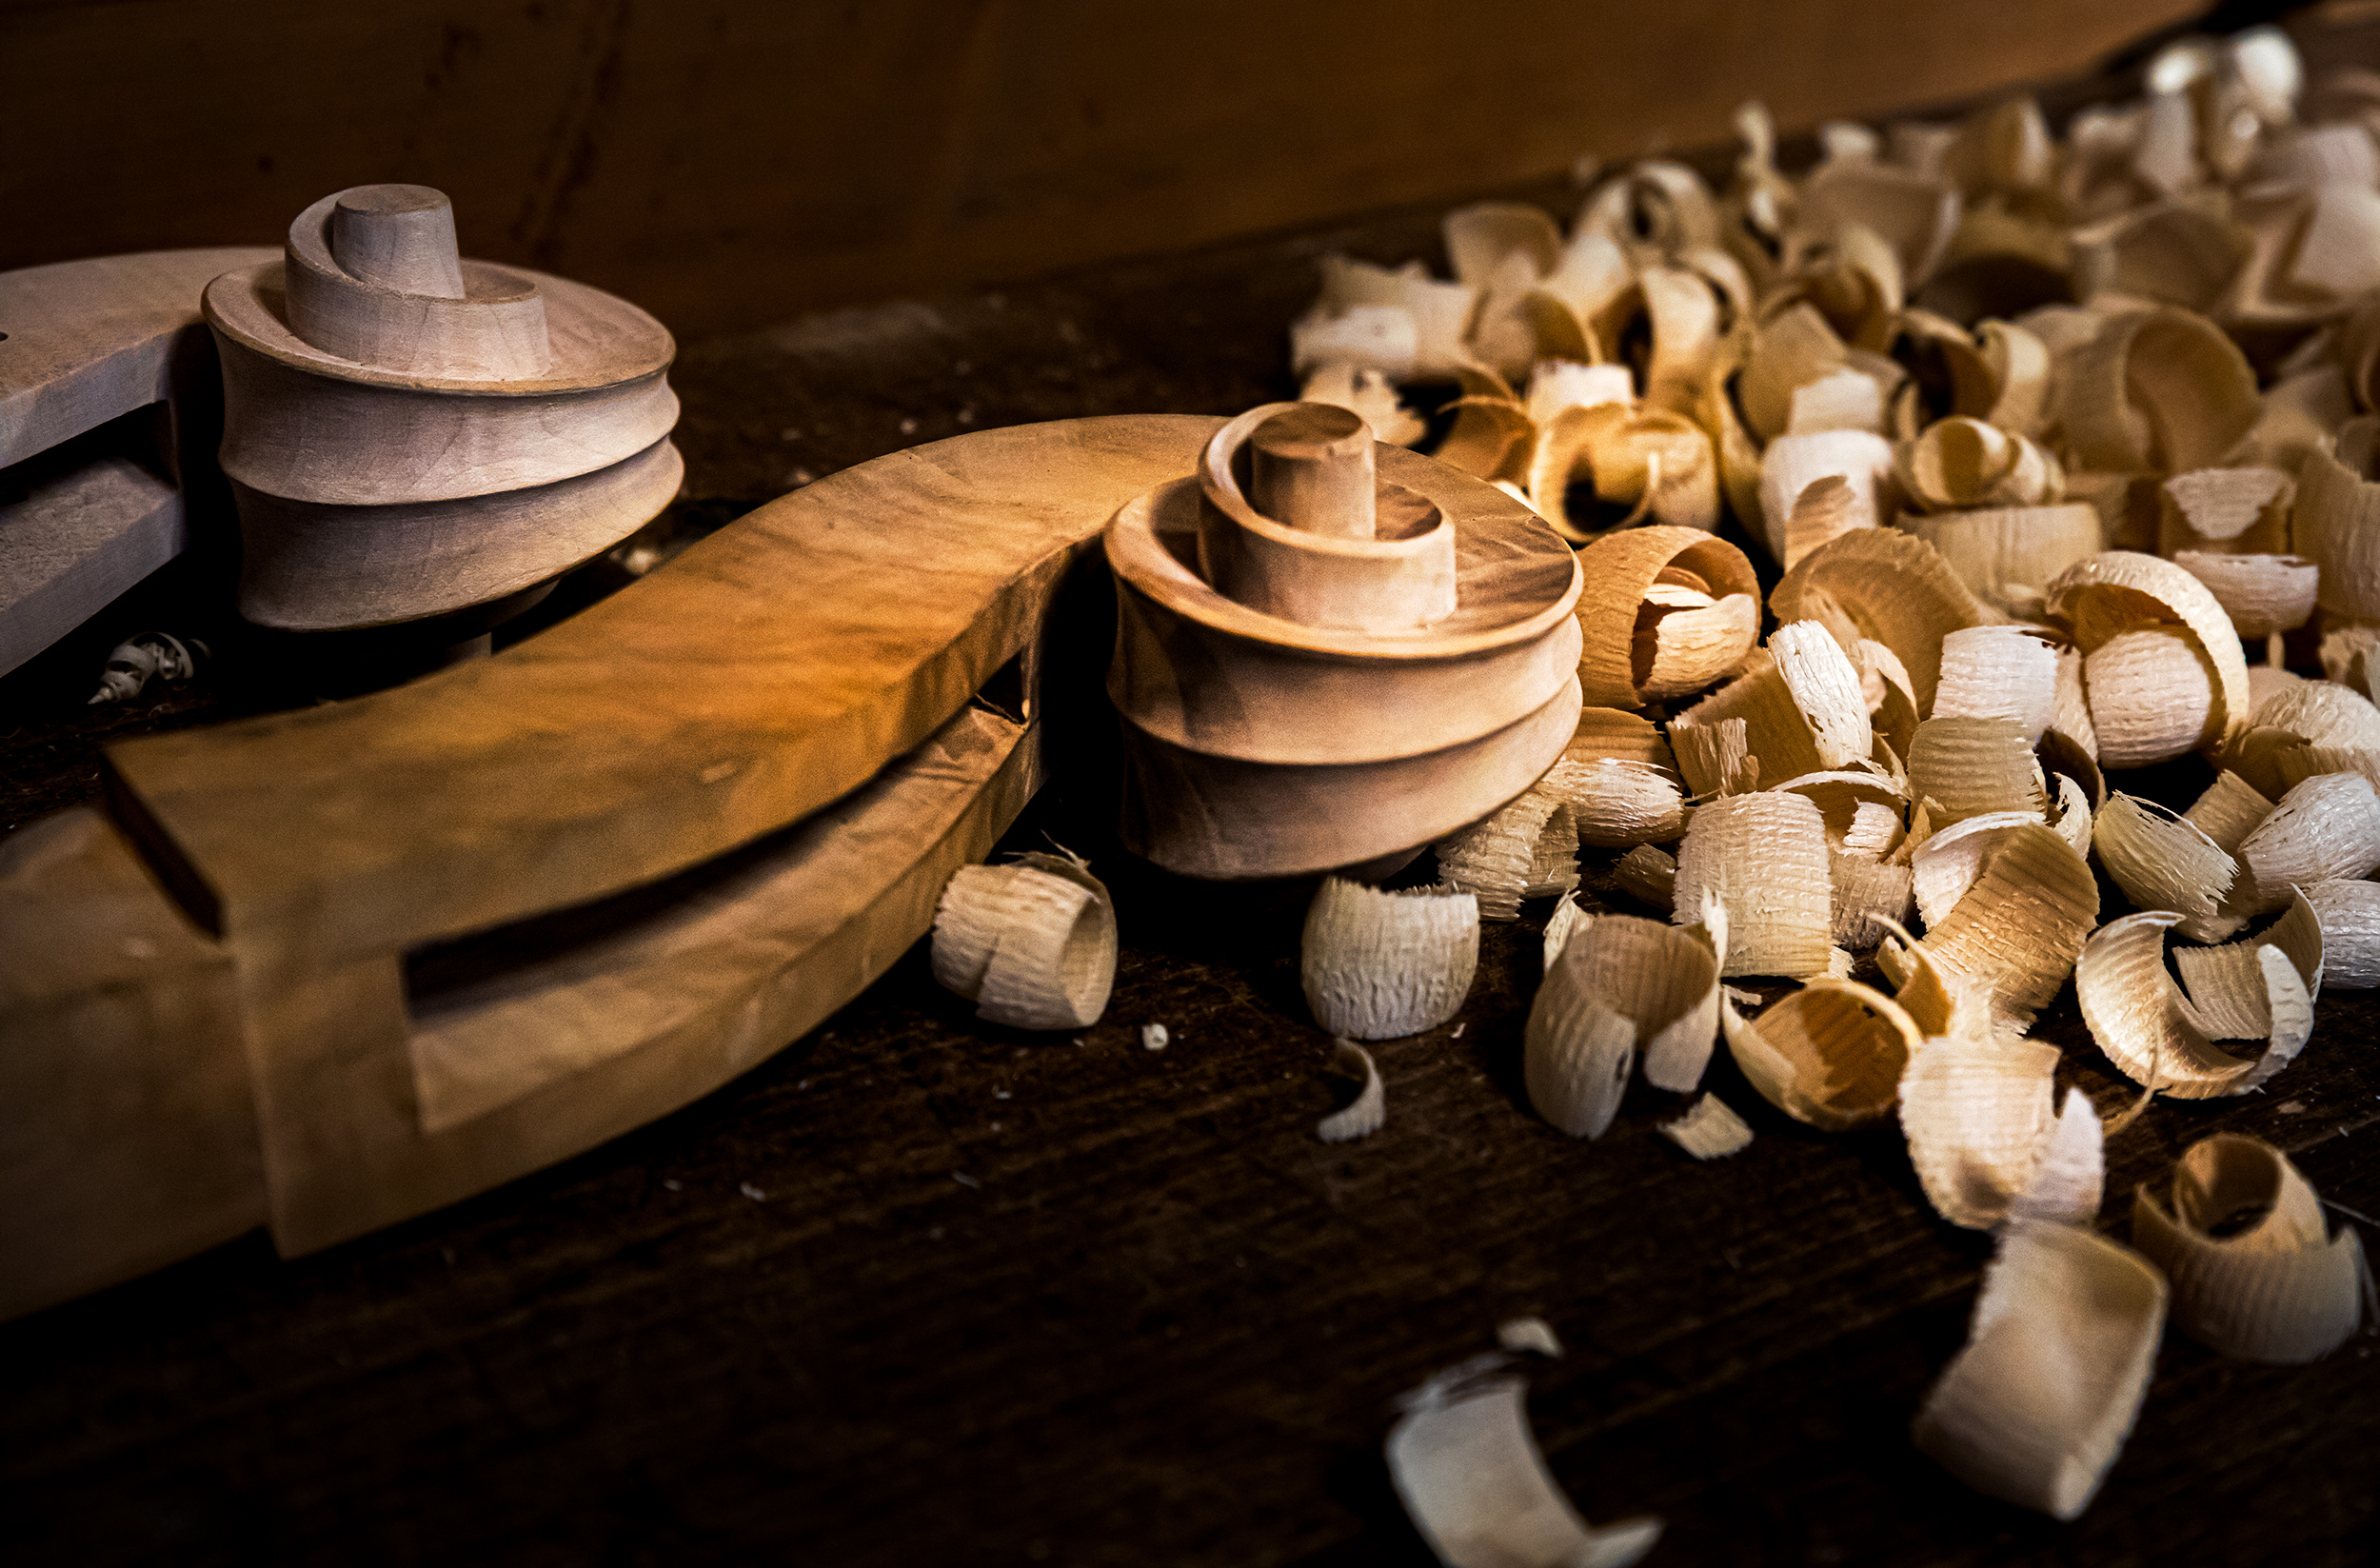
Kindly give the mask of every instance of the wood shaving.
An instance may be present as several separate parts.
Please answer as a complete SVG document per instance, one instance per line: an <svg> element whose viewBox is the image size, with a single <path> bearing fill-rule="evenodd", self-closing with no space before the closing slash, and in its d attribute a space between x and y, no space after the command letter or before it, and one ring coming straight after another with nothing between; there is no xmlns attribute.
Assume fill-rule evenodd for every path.
<svg viewBox="0 0 2380 1568"><path fill-rule="evenodd" d="M2146 1391L2166 1316L2165 1280L2148 1260L2082 1228L2018 1218L2002 1233L1997 1255L1986 1271L1966 1344L1929 1393L1913 1427L1916 1446L1971 1487L1993 1497L2066 1520L2086 1509L2129 1436Z"/></svg>
<svg viewBox="0 0 2380 1568"><path fill-rule="evenodd" d="M1752 1130L1731 1108L1714 1095L1704 1094L1679 1119L1656 1124L1660 1133L1697 1161L1708 1161L1738 1153L1754 1140Z"/></svg>
<svg viewBox="0 0 2380 1568"><path fill-rule="evenodd" d="M1667 913L1674 908L1676 895L1676 861L1670 854L1650 844L1641 844L1622 855L1613 865L1614 882L1619 890Z"/></svg>
<svg viewBox="0 0 2380 1568"><path fill-rule="evenodd" d="M2280 1151L2254 1137L2218 1133L2191 1145L2175 1166L2169 1208L2145 1184L2136 1193L2132 1220L2134 1245L2171 1278L2173 1320L2183 1331L2224 1355L2266 1362L2300 1363L2318 1360L2337 1347L2362 1322L2370 1283L2360 1238L2351 1225L2332 1237L2314 1190ZM2238 1228L2224 1230L2246 1216L2253 1216Z"/></svg>
<svg viewBox="0 0 2380 1568"><path fill-rule="evenodd" d="M1029 853L1007 864L965 866L954 873L938 904L930 955L937 982L978 1004L979 1018L1031 1030L1080 1028L1096 1022L1107 1003L1115 974L1118 942L1113 905L1104 886L1071 856Z"/></svg>
<svg viewBox="0 0 2380 1568"><path fill-rule="evenodd" d="M2250 946L2270 1023L2265 1049L2253 1057L2237 1058L2216 1047L2202 1025L2200 1015L2166 969L2164 935L2180 918L2169 911L2144 911L2113 921L2092 935L2073 971L2077 999L2093 1039L2117 1069L2151 1092L2181 1099L2200 1099L2249 1092L2272 1077L2294 1058L2311 1033L2312 993L2290 955L2278 946L2255 941ZM2225 1010L2244 1010L2255 1004L2232 999Z"/></svg>
<svg viewBox="0 0 2380 1568"><path fill-rule="evenodd" d="M1332 876L1323 880L1309 909L1301 943L1301 980L1316 1022L1332 1034L1358 1040L1378 1040L1418 1033L1451 1019L1469 992L1478 961L1479 920L1477 899L1469 893L1433 888L1389 893Z"/></svg>
<svg viewBox="0 0 2380 1568"><path fill-rule="evenodd" d="M1803 978L1825 973L1832 944L1833 887L1823 817L1815 803L1800 795L1762 792L1723 797L1698 807L1679 850L1676 877L1676 920L1693 919L1713 897L1726 908L1729 938L1724 975L1774 975Z"/></svg>
<svg viewBox="0 0 2380 1568"><path fill-rule="evenodd" d="M1568 1568L1628 1568L1650 1551L1661 1534L1661 1521L1649 1518L1592 1528L1577 1513L1549 1474L1526 1421L1523 1380L1507 1373L1502 1356L1493 1356L1443 1371L1400 1399L1401 1414L1386 1440L1386 1460L1396 1491L1420 1535L1447 1568L1511 1568L1517 1564L1561 1564Z"/></svg>
<svg viewBox="0 0 2380 1568"><path fill-rule="evenodd" d="M1757 1093L1795 1119L1828 1131L1842 1130L1882 1118L1893 1110L1908 1059L1924 1039L1914 1020L1894 999L1857 982L1830 977L1815 979L1748 1021L1722 998L1721 1021L1731 1053Z"/></svg>
<svg viewBox="0 0 2380 1568"><path fill-rule="evenodd" d="M1481 921L1509 922L1517 919L1523 898L1557 896L1577 885L1576 854L1580 840L1571 806L1564 799L1540 787L1532 789L1483 821L1455 834L1435 846L1442 881L1450 887L1477 895Z"/></svg>
<svg viewBox="0 0 2380 1568"><path fill-rule="evenodd" d="M1338 1072L1360 1078L1361 1088L1354 1102L1317 1123L1316 1134L1323 1141L1338 1142L1362 1138L1379 1130L1385 1121L1384 1083L1370 1051L1347 1040L1335 1041L1330 1066Z"/></svg>
<svg viewBox="0 0 2380 1568"><path fill-rule="evenodd" d="M1728 932L1719 921L1683 928L1628 916L1603 915L1573 933L1549 967L1532 1007L1525 1034L1524 1075L1532 1103L1549 1121L1575 1137L1598 1138L1616 1114L1639 1048L1649 1082L1682 1093L1696 1087L1715 1045L1718 1028L1718 974Z"/></svg>

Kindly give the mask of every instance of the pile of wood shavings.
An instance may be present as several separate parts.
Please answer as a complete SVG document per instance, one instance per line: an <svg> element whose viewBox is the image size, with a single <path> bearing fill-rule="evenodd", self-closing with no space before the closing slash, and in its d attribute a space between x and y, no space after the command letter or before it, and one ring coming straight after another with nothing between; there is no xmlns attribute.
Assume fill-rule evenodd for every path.
<svg viewBox="0 0 2380 1568"><path fill-rule="evenodd" d="M2157 1096L2208 1099L2259 1088L2309 1047L2319 988L2380 981L2380 720L2369 668L2380 606L2380 80L2351 71L2313 85L2277 30L2176 43L2149 65L2141 100L2080 112L2059 136L2022 97L1951 125L1825 126L1816 168L1786 176L1764 111L1741 111L1742 153L1723 189L1676 162L1642 162L1596 188L1570 228L1518 203L1466 207L1443 222L1452 279L1326 257L1321 296L1290 332L1304 393L1516 494L1582 549L1585 715L1569 751L1527 797L1448 842L1440 873L1490 921L1562 885L1565 833L1671 927L1560 902L1526 1042L1528 1093L1550 1122L1591 1139L1608 1126L1639 1054L1657 1086L1692 1093L1718 1038L1762 1097L1820 1129L1898 1118L1924 1191L1946 1221L1999 1235L1970 1338L1914 1419L1917 1444L1974 1488L2067 1519L2088 1507L2139 1411L2166 1319L2226 1354L2299 1361L2329 1353L2362 1320L2370 1280L2353 1228L2330 1235L2303 1178L2270 1146L2231 1137L2195 1147L2175 1169L2172 1217L2143 1191L2132 1249L2096 1234L2105 1143ZM1591 1530L1559 1499L1528 1439L1515 1381L1466 1366L1416 1394L1388 1453L1400 1495L1445 1562L1636 1560L1656 1527ZM2071 980L2094 1040L2142 1095L2106 1123L2027 1031ZM2123 773L2196 755L2215 780L2180 814L2127 792ZM1751 1134L1721 1102L1662 1129L1700 1159L1733 1153ZM1804 982L1749 1019L1725 977ZM1783 576L1772 586L1719 531L1729 518ZM1454 388L1430 420L1403 387ZM2133 907L2102 909L2096 866ZM1363 954L1322 960L1360 986Z"/></svg>

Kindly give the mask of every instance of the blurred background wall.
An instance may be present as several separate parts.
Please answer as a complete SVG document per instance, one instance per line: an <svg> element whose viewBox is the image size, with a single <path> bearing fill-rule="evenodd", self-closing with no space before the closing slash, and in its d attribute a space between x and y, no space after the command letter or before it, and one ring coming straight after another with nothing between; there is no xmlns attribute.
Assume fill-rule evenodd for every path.
<svg viewBox="0 0 2380 1568"><path fill-rule="evenodd" d="M376 180L430 183L454 197L466 252L565 272L636 299L685 335L756 325L813 308L966 286L1542 178L1588 152L1607 159L1724 139L1734 106L1757 94L1788 130L1829 117L1876 115L2083 69L2114 48L2200 10L2193 0L1675 0L1630 4L1509 0L0 0L0 269L115 250L280 240L297 210L333 189Z"/></svg>

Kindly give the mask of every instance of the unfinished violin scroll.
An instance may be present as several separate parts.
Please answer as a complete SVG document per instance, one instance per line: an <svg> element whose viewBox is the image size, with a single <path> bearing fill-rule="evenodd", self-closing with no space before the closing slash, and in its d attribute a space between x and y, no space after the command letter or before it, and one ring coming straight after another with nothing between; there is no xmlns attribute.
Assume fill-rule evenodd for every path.
<svg viewBox="0 0 2380 1568"><path fill-rule="evenodd" d="M1579 715L1579 569L1568 546L1519 501L1446 465L1371 441L1357 416L1330 406L1260 406L1221 427L1202 452L1196 473L1137 497L1110 520L1104 542L1119 598L1119 630L1107 688L1123 721L1128 774L1122 830L1127 846L1178 873L1223 880L1295 875L1383 863L1482 819L1530 786L1560 756Z"/></svg>
<svg viewBox="0 0 2380 1568"><path fill-rule="evenodd" d="M207 287L204 310L221 351L227 403L222 466L232 483L244 531L240 611L258 624L305 632L387 625L449 613L522 592L602 552L656 515L677 491L684 463L668 439L679 407L664 376L675 348L667 329L634 306L564 279L460 258L448 199L425 186L353 187L311 205L292 223L283 259L223 274Z"/></svg>

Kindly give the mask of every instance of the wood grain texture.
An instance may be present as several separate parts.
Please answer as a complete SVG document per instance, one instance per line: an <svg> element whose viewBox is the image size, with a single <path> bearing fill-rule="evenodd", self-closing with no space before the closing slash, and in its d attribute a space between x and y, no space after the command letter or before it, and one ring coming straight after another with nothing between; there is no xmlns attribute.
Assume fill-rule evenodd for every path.
<svg viewBox="0 0 2380 1568"><path fill-rule="evenodd" d="M1064 574L1119 501L1162 468L1182 466L1212 422L1130 418L981 433L863 467L766 507L593 610L496 658L333 708L133 744L112 756L115 804L235 957L277 1244L298 1254L453 1201L599 1142L709 1090L848 998L924 928L948 870L984 851L1038 781L1033 748L950 716L1002 665L1028 652ZM426 1032L407 1026L407 951L642 889L808 820L770 878L610 936L578 958L513 973L466 1002L449 994Z"/></svg>
<svg viewBox="0 0 2380 1568"><path fill-rule="evenodd" d="M199 296L208 279L268 254L246 248L120 255L0 273L0 470L15 469L0 477L0 675L18 667L191 545L191 499L170 481L203 464L217 427L218 393L212 350L199 317ZM103 440L92 433L153 405L161 406L151 432ZM204 479L197 499L202 519L217 497L221 481ZM134 451L164 469L163 480L130 458Z"/></svg>
<svg viewBox="0 0 2380 1568"><path fill-rule="evenodd" d="M0 846L0 1318L12 1317L144 1273L235 1237L264 1221L266 1193L229 957L172 906L105 818L87 806L55 815Z"/></svg>
<svg viewBox="0 0 2380 1568"><path fill-rule="evenodd" d="M246 543L239 590L243 616L260 626L297 631L352 629L449 613L523 591L604 552L661 513L680 489L684 462L665 436L645 449L606 467L548 484L446 501L346 506L295 501L233 484Z"/></svg>
<svg viewBox="0 0 2380 1568"><path fill-rule="evenodd" d="M326 966L305 951L241 949L240 1000L251 1050L275 1243L285 1256L302 1254L479 1193L623 1134L709 1092L825 1019L926 932L950 872L983 857L1039 784L1038 738L989 713L965 708L914 753L788 834L683 888L664 888L547 950L526 933L473 982L408 1000L399 953Z"/></svg>
<svg viewBox="0 0 2380 1568"><path fill-rule="evenodd" d="M0 466L7 466L137 407L168 399L177 343L198 328L201 296L208 281L227 271L267 261L271 252L254 248L222 248L116 255L0 272Z"/></svg>
<svg viewBox="0 0 2380 1568"><path fill-rule="evenodd" d="M1760 95L1788 130L2056 75L2198 9L2176 0L2020 0L1967 14L1860 0L1784 15L1749 0L1693 0L1663 8L1564 8L1503 0L1458 12L1406 1L1384 8L1335 0L1279 15L1215 0L1151 9L1088 3L950 7L916 0L841 10L724 0L696 20L615 0L406 0L355 12L284 0L44 1L10 13L17 92L10 228L0 236L0 267L232 236L277 241L290 215L327 191L365 179L421 181L455 198L465 253L579 276L638 301L684 332L750 327L829 304L952 288L1318 223L1564 173L1583 150L1611 163L1649 148L1723 142L1737 103Z"/></svg>
<svg viewBox="0 0 2380 1568"><path fill-rule="evenodd" d="M181 493L125 458L101 458L35 486L21 500L0 505L0 672L14 669L183 550L188 538Z"/></svg>
<svg viewBox="0 0 2380 1568"><path fill-rule="evenodd" d="M1557 1480L1592 1518L1663 1513L1662 1562L1955 1568L2366 1562L2380 1533L2380 1360L2360 1339L2311 1368L2246 1367L2170 1337L2140 1424L2092 1511L2065 1527L1975 1498L1910 1449L1907 1420L1961 1341L1988 1243L1932 1217L1893 1132L1819 1135L1768 1109L1722 1059L1707 1084L1753 1121L1756 1141L1735 1160L1694 1165L1654 1131L1684 1102L1638 1088L1603 1141L1584 1149L1528 1112L1518 1069L1543 907L1485 932L1478 982L1453 1024L1380 1050L1388 1125L1352 1147L1311 1136L1336 1101L1296 981L1303 887L1207 886L1156 876L1095 840L1114 796L1061 775L1010 834L1011 848L1081 848L1117 892L1126 945L1111 1015L1075 1044L986 1028L931 981L922 948L807 1039L676 1116L467 1203L289 1263L256 1238L0 1331L0 1483L16 1557L32 1563L755 1561L1430 1565L1379 1465L1394 1395L1492 1342L1503 1318L1543 1314L1571 1353L1531 1368L1530 1414ZM844 312L689 347L677 371L696 526L905 445L967 428L1132 408L1207 412L1296 394L1277 333L1312 296L1315 250L1425 254L1440 213L1433 204L1335 229L1147 258L1007 290ZM2380 1214L2380 1084L2364 1045L2380 1024L2369 992L2322 998L2312 1046L2263 1096L2156 1106L2111 1147L2108 1222L2192 1140L2225 1127L2273 1139L2334 1201ZM0 740L1 819L90 787L90 718L65 708ZM2043 1031L2105 1113L2127 1097L2062 997ZM232 685L140 723L201 723L250 699ZM492 32L448 90L497 74ZM269 206L273 218L351 172L333 169ZM1140 1022L1166 1022L1176 1043L1140 1050ZM1643 914L1590 873L1598 903Z"/></svg>

